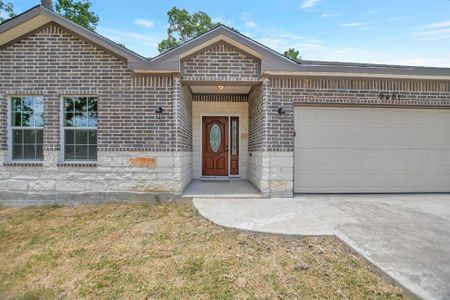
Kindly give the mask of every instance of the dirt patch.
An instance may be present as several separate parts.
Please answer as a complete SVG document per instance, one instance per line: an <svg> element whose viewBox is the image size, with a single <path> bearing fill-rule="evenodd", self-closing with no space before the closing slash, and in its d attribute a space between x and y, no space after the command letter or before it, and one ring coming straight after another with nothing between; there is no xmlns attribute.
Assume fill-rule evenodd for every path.
<svg viewBox="0 0 450 300"><path fill-rule="evenodd" d="M365 262L348 250L344 244L332 237L320 237L297 240L289 240L279 237L247 234L221 228L199 217L189 204L165 204L161 205L98 205L67 207L13 208L0 210L0 298L128 298L134 299L193 298L241 299L246 298L353 298L404 298L402 291L372 272Z"/></svg>

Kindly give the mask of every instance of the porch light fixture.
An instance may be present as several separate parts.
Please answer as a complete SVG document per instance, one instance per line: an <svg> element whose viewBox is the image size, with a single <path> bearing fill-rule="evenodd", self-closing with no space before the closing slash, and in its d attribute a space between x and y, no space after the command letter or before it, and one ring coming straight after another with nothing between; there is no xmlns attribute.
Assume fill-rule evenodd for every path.
<svg viewBox="0 0 450 300"><path fill-rule="evenodd" d="M279 107L277 111L281 116L284 116L285 114L285 112L283 108L281 107Z"/></svg>
<svg viewBox="0 0 450 300"><path fill-rule="evenodd" d="M160 119L162 114L164 111L165 110L161 107L160 107L156 109L155 108L155 112L158 120L159 119Z"/></svg>
<svg viewBox="0 0 450 300"><path fill-rule="evenodd" d="M224 90L224 86L220 85L218 85L217 88L219 91L223 91Z"/></svg>

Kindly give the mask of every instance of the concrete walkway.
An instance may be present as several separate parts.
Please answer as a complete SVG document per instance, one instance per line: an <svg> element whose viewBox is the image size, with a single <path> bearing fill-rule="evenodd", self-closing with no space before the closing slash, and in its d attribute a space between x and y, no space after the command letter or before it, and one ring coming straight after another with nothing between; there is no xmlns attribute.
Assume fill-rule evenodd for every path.
<svg viewBox="0 0 450 300"><path fill-rule="evenodd" d="M301 236L334 234L386 274L408 290L419 297L427 299L450 299L450 195L437 194L433 195L358 195L298 196L292 199L221 199L195 198L193 202L200 214L215 223L226 227L259 232Z"/></svg>
<svg viewBox="0 0 450 300"><path fill-rule="evenodd" d="M201 198L216 197L219 195L224 198L260 198L261 196L255 187L247 180L237 180L209 181L194 179L187 187L184 192L182 196L185 197L194 197Z"/></svg>

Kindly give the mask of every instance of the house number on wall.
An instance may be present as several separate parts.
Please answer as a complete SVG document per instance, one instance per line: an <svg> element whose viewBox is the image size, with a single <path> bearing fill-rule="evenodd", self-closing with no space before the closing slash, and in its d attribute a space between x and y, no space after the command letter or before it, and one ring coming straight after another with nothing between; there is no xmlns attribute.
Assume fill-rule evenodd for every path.
<svg viewBox="0 0 450 300"><path fill-rule="evenodd" d="M380 92L379 97L382 101L382 99L391 100L389 99L395 100L399 100L400 98L400 94L396 92L390 93L386 93Z"/></svg>

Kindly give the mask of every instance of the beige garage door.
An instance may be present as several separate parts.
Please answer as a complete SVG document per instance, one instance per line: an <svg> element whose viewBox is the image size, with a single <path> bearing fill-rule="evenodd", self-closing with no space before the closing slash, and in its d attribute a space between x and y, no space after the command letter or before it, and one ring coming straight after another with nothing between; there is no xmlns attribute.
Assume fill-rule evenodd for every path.
<svg viewBox="0 0 450 300"><path fill-rule="evenodd" d="M349 108L295 107L295 126L296 132L294 189L296 193L338 193L367 192L450 192L450 110L426 109Z"/></svg>

